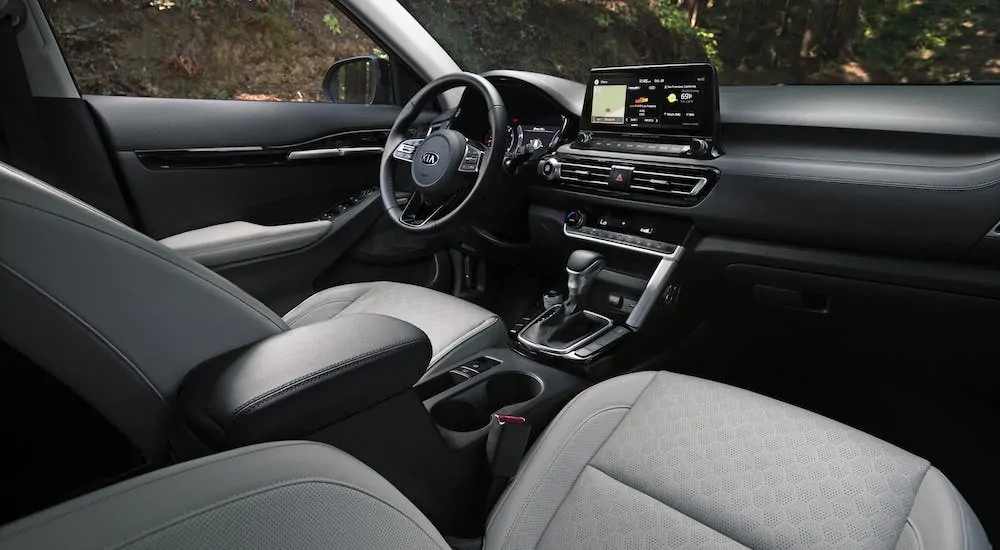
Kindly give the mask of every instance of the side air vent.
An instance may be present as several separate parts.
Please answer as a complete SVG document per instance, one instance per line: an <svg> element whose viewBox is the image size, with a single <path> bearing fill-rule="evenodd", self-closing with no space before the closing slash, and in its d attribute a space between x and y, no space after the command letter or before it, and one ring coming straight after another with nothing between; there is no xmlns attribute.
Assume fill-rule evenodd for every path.
<svg viewBox="0 0 1000 550"><path fill-rule="evenodd" d="M719 176L719 171L713 168L687 165L666 165L647 163L636 163L575 156L558 156L540 165L539 175L569 187L584 187L603 194L623 195L646 198L660 202L691 204L697 201ZM610 183L613 169L617 178L621 169L630 170L628 186L623 189Z"/></svg>
<svg viewBox="0 0 1000 550"><path fill-rule="evenodd" d="M692 196L697 196L710 180L705 176L694 176L659 170L643 170L637 169L633 171L630 190L652 193Z"/></svg>
<svg viewBox="0 0 1000 550"><path fill-rule="evenodd" d="M587 162L580 162L568 160L561 162L559 174L561 180L588 185L602 186L607 187L609 183L611 169L611 165L603 166Z"/></svg>

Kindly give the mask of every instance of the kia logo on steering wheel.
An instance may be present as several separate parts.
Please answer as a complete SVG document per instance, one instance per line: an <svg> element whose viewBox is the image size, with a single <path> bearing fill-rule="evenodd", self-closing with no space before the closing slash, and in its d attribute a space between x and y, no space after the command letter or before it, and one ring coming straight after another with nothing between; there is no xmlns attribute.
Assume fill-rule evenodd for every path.
<svg viewBox="0 0 1000 550"><path fill-rule="evenodd" d="M433 152L427 152L422 155L421 159L422 163L429 166L433 166L439 162L439 155Z"/></svg>

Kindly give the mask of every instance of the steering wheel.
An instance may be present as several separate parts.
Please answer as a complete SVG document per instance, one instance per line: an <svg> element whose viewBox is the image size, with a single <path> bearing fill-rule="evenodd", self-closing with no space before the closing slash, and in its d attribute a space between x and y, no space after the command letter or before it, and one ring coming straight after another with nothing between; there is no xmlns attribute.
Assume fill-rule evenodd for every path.
<svg viewBox="0 0 1000 550"><path fill-rule="evenodd" d="M438 232L452 225L471 209L484 194L487 182L494 181L502 164L505 140L506 108L498 91L488 80L476 74L462 72L443 76L427 84L402 109L389 133L380 164L380 188L383 205L388 216L404 231L420 234ZM407 139L407 131L427 104L443 92L459 86L477 92L485 100L490 127L491 144L500 146L488 146L469 139L460 132L449 129L440 129L421 139ZM408 163L415 188L403 208L397 203L394 176L398 163Z"/></svg>

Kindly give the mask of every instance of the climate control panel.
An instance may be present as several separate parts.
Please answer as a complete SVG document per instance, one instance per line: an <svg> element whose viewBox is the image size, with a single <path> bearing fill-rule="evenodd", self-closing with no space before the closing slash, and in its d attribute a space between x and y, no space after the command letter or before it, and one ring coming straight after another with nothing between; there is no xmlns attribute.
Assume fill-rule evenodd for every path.
<svg viewBox="0 0 1000 550"><path fill-rule="evenodd" d="M691 228L689 222L677 220L656 220L619 213L610 212L588 213L581 209L567 211L564 221L564 234L568 237L659 256L668 256L674 253L677 248L676 242L683 242Z"/></svg>

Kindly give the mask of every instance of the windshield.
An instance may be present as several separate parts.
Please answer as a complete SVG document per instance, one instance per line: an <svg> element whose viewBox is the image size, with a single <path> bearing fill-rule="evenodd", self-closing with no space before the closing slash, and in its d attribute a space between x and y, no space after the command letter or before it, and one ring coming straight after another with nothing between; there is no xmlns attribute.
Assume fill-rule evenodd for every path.
<svg viewBox="0 0 1000 550"><path fill-rule="evenodd" d="M942 83L965 80L988 81L1000 78L1000 1L994 0L401 0L401 4L434 36L464 70L479 72L500 68L536 71L584 82L591 67L665 63L683 61L709 61L718 68L721 84Z"/></svg>

